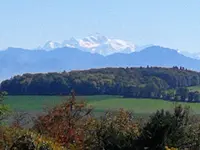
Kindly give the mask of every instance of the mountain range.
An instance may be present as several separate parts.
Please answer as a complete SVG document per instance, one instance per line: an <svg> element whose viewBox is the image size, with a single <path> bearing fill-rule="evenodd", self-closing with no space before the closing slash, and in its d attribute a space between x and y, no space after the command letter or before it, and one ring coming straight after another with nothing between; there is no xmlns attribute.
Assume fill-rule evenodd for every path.
<svg viewBox="0 0 200 150"><path fill-rule="evenodd" d="M76 48L86 52L96 53L105 56L110 55L116 53L130 53L134 52L138 50L144 49L145 46L139 47L132 43L131 42L119 39L109 38L105 36L103 36L98 33L96 33L96 34L85 37L86 38L78 39L72 38L68 40L64 40L63 42L58 42L50 41L46 42L43 46L38 47L37 49L49 51L54 49L59 48L67 47Z"/></svg>
<svg viewBox="0 0 200 150"><path fill-rule="evenodd" d="M147 45L139 46L129 41L124 40L120 39L112 38L104 36L98 33L87 36L81 39L71 38L69 40L65 40L61 42L49 41L47 41L44 45L40 46L37 48L36 49L49 51L53 50L57 48L61 48L66 47L76 48L86 52L95 53L105 56L106 56L117 53L122 53L131 54L129 53L140 51L148 47L154 46L156 45L151 44ZM192 58L196 59L200 59L200 53L192 53L184 51L179 51L177 50L179 53Z"/></svg>
<svg viewBox="0 0 200 150"><path fill-rule="evenodd" d="M178 66L182 66L188 69L200 71L200 65L199 54L186 53L172 49L166 48L160 46L152 45L139 46L128 41L113 38L109 38L101 35L97 33L98 34L93 35L80 39L71 38L62 42L57 42L49 41L43 45L33 50L26 49L20 48L16 48L10 47L5 50L0 51L0 81L4 79L9 78L15 75L26 73L53 72L57 72L75 70L79 70L93 68L116 67L121 67L144 66L160 66L167 67Z"/></svg>
<svg viewBox="0 0 200 150"><path fill-rule="evenodd" d="M200 71L200 60L199 60L184 56L177 51L172 49L166 48L159 46L150 46L148 47L144 47L144 49L139 51L135 50L131 53L115 53L108 55L104 56L97 53L93 53L84 51L77 48L68 47L64 47L58 48L51 50L30 50L19 48L14 48L10 47L6 50L0 52L0 78L1 80L12 77L12 76L25 73L61 72L63 71L80 70L92 68L117 67L149 66L160 66L167 67L178 66L182 66L188 69Z"/></svg>

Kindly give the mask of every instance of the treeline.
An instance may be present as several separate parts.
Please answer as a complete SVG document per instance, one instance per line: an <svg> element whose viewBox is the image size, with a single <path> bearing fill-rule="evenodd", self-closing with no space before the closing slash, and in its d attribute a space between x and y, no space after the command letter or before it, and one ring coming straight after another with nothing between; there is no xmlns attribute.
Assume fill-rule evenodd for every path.
<svg viewBox="0 0 200 150"><path fill-rule="evenodd" d="M57 73L51 73L41 74L43 73L31 74L27 73L20 76L14 76L13 78L6 80L1 83L1 91L7 91L9 95L61 95L70 93L71 90L74 89L78 95L95 95L99 94L120 95L126 95L132 93L132 97L159 97L164 96L163 93L170 89L176 89L180 87L185 87L199 85L200 83L200 73L193 71L188 70L181 67L180 68L176 67L170 68L152 67L146 66L148 67L130 68L111 68L93 69L82 71L76 71Z"/></svg>
<svg viewBox="0 0 200 150"><path fill-rule="evenodd" d="M126 89L123 94L124 97L129 98L145 98L162 99L172 101L179 101L196 102L200 102L200 93L197 91L188 91L190 90L186 87L181 87L174 89L162 90L156 87L157 86L141 87L143 88L139 87L131 86L127 88Z"/></svg>

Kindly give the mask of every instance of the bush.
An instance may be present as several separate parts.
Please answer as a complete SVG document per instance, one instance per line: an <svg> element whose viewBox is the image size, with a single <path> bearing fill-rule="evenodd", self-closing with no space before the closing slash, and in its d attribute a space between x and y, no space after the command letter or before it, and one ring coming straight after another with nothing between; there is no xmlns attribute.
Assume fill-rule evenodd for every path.
<svg viewBox="0 0 200 150"><path fill-rule="evenodd" d="M135 122L132 114L122 109L122 110L116 112L110 113L106 113L102 118L96 118L92 117L91 113L92 109L87 107L86 103L80 102L75 101L75 96L68 100L68 101L53 108L53 109L49 110L47 114L39 117L36 121L34 126L34 130L41 134L48 136L54 139L63 146L70 149L83 149L90 150L97 149L95 150L108 149L130 149L135 147L134 143L139 135L139 131L137 123Z"/></svg>
<svg viewBox="0 0 200 150"><path fill-rule="evenodd" d="M176 147L181 149L186 147L195 145L198 139L197 138L198 134L197 130L195 130L193 122L189 122L189 110L188 108L184 108L180 106L175 107L173 114L168 111L163 111L165 110L158 111L153 115L151 116L149 121L141 130L141 134L138 140L138 145L142 148L147 147L150 149L163 149L167 145L171 147Z"/></svg>
<svg viewBox="0 0 200 150"><path fill-rule="evenodd" d="M8 106L4 104L3 103L4 98L7 93L5 92L0 92L0 126L2 124L4 119L8 117L9 113L11 112Z"/></svg>
<svg viewBox="0 0 200 150"><path fill-rule="evenodd" d="M9 107L3 104L4 96L7 94L4 92L0 92L0 150L2 148L4 144L3 139L3 125L4 121L8 116L10 112Z"/></svg>
<svg viewBox="0 0 200 150"><path fill-rule="evenodd" d="M57 106L50 110L49 110L47 114L39 117L36 121L34 127L34 128L38 133L43 134L52 138L53 138L63 146L67 147L68 148L72 146L81 147L82 147L84 140L84 131L86 126L84 124L89 117L92 109L86 107L86 103L82 102L76 102L75 99L74 95L71 96L73 97L66 102Z"/></svg>
<svg viewBox="0 0 200 150"><path fill-rule="evenodd" d="M64 148L62 147L52 139L46 137L35 132L28 130L16 128L4 127L3 130L3 140L2 144L1 149L20 150L64 150Z"/></svg>
<svg viewBox="0 0 200 150"><path fill-rule="evenodd" d="M127 149L125 150L134 149L135 147L135 142L139 134L138 125L134 120L133 115L127 111L126 111L122 109L122 110L113 113L107 112L105 116L100 118L101 119L94 119L90 121L91 122L86 125L90 127L87 131L86 130L88 136L87 137L86 141L88 149L92 150L93 149L100 150L104 149L115 150Z"/></svg>

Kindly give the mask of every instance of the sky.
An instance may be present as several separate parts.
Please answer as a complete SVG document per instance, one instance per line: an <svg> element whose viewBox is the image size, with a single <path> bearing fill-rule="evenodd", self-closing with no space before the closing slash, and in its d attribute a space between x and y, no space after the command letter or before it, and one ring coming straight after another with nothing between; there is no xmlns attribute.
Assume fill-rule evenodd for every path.
<svg viewBox="0 0 200 150"><path fill-rule="evenodd" d="M9 47L34 48L44 44L45 42L50 40L57 41L62 41L72 37L81 38L97 32L106 36L130 41L138 45L143 45L154 44L189 52L200 52L200 0L137 0L0 0L0 50Z"/></svg>

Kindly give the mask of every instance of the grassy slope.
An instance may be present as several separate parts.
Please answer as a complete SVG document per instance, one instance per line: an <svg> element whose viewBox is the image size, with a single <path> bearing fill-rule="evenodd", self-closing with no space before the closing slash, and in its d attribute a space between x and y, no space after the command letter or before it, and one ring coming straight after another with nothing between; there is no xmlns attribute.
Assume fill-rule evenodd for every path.
<svg viewBox="0 0 200 150"><path fill-rule="evenodd" d="M107 110L115 110L121 108L122 108L141 114L148 114L156 111L156 110L164 108L165 109L171 110L176 104L176 103L169 102L161 100L145 99L124 98L117 96L83 96L81 97L77 97L77 99L82 100L87 100L89 104L91 104L97 112L103 112ZM67 99L67 97L51 96L7 96L4 103L9 104L12 109L28 111L33 112L40 112L46 106L53 106ZM195 113L200 114L200 103L182 103L183 105L187 105L191 107L194 112Z"/></svg>
<svg viewBox="0 0 200 150"><path fill-rule="evenodd" d="M67 100L70 97L64 96L7 96L5 99L5 104L8 104L12 109L28 111L42 111L42 109L46 107L50 107L55 106L55 105L63 102ZM118 96L101 96L95 95L97 96L81 96L77 97L77 100L87 100L88 103L96 101L105 100L106 100L117 97Z"/></svg>
<svg viewBox="0 0 200 150"><path fill-rule="evenodd" d="M199 91L200 93L200 86L192 86L187 88L191 91Z"/></svg>

